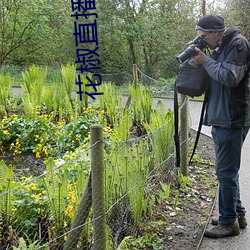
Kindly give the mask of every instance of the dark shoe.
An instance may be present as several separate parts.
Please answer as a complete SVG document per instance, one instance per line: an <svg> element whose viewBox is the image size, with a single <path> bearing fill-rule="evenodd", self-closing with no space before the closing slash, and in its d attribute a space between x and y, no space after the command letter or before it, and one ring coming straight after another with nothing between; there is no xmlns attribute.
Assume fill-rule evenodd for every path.
<svg viewBox="0 0 250 250"><path fill-rule="evenodd" d="M240 229L244 229L247 225L247 223L246 219L245 214L238 216L238 221ZM212 218L211 220L211 224L216 226L217 224L218 226L218 219L216 218Z"/></svg>
<svg viewBox="0 0 250 250"><path fill-rule="evenodd" d="M205 231L204 235L210 238L221 238L231 236L239 235L239 233L240 231L238 222L235 222L231 224L225 224L227 225L220 224L209 229L205 230Z"/></svg>
<svg viewBox="0 0 250 250"><path fill-rule="evenodd" d="M242 230L243 229L247 226L247 223L245 215L243 215L245 214L241 215L238 217L239 226Z"/></svg>

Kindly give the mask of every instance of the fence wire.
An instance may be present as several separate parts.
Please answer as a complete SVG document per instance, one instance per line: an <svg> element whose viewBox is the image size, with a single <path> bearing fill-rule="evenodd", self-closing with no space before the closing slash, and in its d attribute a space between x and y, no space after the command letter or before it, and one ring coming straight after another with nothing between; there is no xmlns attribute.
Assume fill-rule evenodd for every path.
<svg viewBox="0 0 250 250"><path fill-rule="evenodd" d="M120 85L131 83L133 82L133 72L132 70L128 70L126 71L120 72L109 74L102 74L102 80L105 82L111 82L119 86Z"/></svg>
<svg viewBox="0 0 250 250"><path fill-rule="evenodd" d="M154 79L151 77L145 74L138 68L137 67L139 74L139 80L143 85L148 86L154 95L157 95L164 96L162 95L169 96L173 95L174 88L174 84L173 80L164 80L166 79L158 80Z"/></svg>

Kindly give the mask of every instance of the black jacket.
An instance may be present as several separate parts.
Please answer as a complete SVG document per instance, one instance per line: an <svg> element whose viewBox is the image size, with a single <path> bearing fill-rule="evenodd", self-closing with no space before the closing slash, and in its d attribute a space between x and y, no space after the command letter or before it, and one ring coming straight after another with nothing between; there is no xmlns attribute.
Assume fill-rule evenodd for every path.
<svg viewBox="0 0 250 250"><path fill-rule="evenodd" d="M240 30L236 27L233 27L226 31L222 39L219 49L215 50L212 57L207 57L203 64L211 79L209 87L208 100L205 117L204 118L204 125L213 126L217 126L225 128L236 128L250 126L250 68L250 46L248 40L240 34Z"/></svg>

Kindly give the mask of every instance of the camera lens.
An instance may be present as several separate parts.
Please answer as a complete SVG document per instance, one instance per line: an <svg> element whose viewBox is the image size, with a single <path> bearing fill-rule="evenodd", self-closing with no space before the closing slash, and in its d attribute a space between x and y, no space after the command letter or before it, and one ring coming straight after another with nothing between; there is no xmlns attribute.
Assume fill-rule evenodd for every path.
<svg viewBox="0 0 250 250"><path fill-rule="evenodd" d="M185 61L189 58L194 56L198 54L195 50L196 45L195 44L191 44L189 47L184 50L181 54L177 56L177 60L179 63L183 63Z"/></svg>

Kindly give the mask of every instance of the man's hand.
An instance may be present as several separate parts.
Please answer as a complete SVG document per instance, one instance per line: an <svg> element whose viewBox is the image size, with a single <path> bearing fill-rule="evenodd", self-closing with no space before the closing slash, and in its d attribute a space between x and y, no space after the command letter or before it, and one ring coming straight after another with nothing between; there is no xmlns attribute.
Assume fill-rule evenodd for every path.
<svg viewBox="0 0 250 250"><path fill-rule="evenodd" d="M195 49L198 54L197 56L192 57L196 62L198 64L203 64L203 63L207 56L198 48L196 46Z"/></svg>

